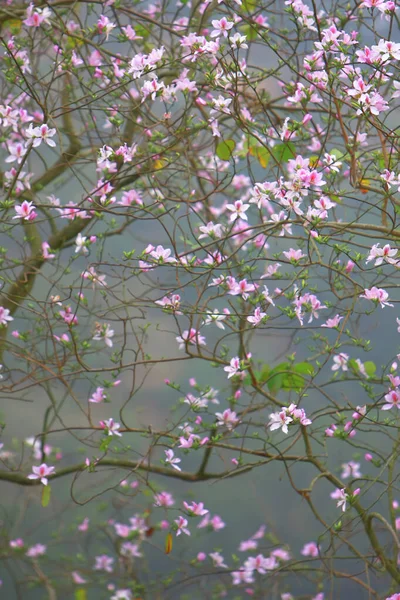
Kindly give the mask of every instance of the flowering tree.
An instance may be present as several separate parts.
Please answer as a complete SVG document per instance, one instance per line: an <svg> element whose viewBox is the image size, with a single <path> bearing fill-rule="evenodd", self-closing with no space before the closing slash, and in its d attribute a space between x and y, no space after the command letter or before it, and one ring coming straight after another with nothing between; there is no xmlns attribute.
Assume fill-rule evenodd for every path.
<svg viewBox="0 0 400 600"><path fill-rule="evenodd" d="M280 599L400 598L398 484L400 377L395 355L400 258L397 246L400 181L398 132L400 43L397 2L378 0L335 1L181 0L152 4L122 0L41 0L27 5L21 0L6 0L0 8L1 44L1 252L0 331L2 420L1 483L4 497L19 493L19 508L2 521L0 544L2 582L8 598L35 598L38 588L50 599L220 598L226 596ZM284 479L294 523L306 519L299 538L292 538L268 514L255 533L247 528L249 481L264 481L264 490L275 490ZM214 510L215 490L237 495L220 516ZM92 512L105 499L106 516ZM281 508L279 522L289 518Z"/></svg>

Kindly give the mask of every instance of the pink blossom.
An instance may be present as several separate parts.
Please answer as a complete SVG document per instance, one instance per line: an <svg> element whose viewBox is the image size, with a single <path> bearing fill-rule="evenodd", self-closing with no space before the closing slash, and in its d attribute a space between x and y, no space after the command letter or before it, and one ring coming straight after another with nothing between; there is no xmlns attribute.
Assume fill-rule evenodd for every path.
<svg viewBox="0 0 400 600"><path fill-rule="evenodd" d="M56 133L56 128L49 128L47 124L43 124L37 127L33 127L32 123L30 123L28 129L25 131L26 137L32 141L32 146L36 147L40 146L42 141L46 143L49 147L55 147L56 143L51 139Z"/></svg>
<svg viewBox="0 0 400 600"><path fill-rule="evenodd" d="M83 521L78 525L77 529L82 532L86 532L88 530L89 526L89 518L87 517L85 517Z"/></svg>
<svg viewBox="0 0 400 600"><path fill-rule="evenodd" d="M399 409L400 409L400 391L397 389L395 389L390 391L384 396L386 403L382 406L382 410L389 410L395 407Z"/></svg>
<svg viewBox="0 0 400 600"><path fill-rule="evenodd" d="M174 521L177 525L176 536L182 535L180 534L183 533L189 536L191 535L190 531L187 528L188 523L187 519L186 519L181 516L180 515L178 519Z"/></svg>
<svg viewBox="0 0 400 600"><path fill-rule="evenodd" d="M0 306L0 325L1 325L7 326L9 321L10 323L13 319L10 314L10 310Z"/></svg>
<svg viewBox="0 0 400 600"><path fill-rule="evenodd" d="M289 251L283 251L283 255L289 260L292 262L296 262L300 260L301 258L305 258L306 254L305 256L300 249L295 250L297 249L290 248Z"/></svg>
<svg viewBox="0 0 400 600"><path fill-rule="evenodd" d="M267 313L262 312L260 307L256 307L256 308L253 315L248 317L247 318L248 323L249 322L255 327L259 325L267 315Z"/></svg>
<svg viewBox="0 0 400 600"><path fill-rule="evenodd" d="M244 569L243 570L230 572L233 578L233 585L240 585L243 583L254 583L254 579L252 573L252 571Z"/></svg>
<svg viewBox="0 0 400 600"><path fill-rule="evenodd" d="M21 205L15 205L16 216L13 217L13 219L17 219L21 218L27 221L33 221L37 216L33 202L24 201Z"/></svg>
<svg viewBox="0 0 400 600"><path fill-rule="evenodd" d="M179 349L182 350L186 348L186 344L191 345L206 345L205 337L201 335L199 331L193 328L183 331L181 336L176 337L176 341L177 341L179 345Z"/></svg>
<svg viewBox="0 0 400 600"><path fill-rule="evenodd" d="M82 577L77 571L72 571L71 574L72 579L75 584L80 585L87 583L87 580Z"/></svg>
<svg viewBox="0 0 400 600"><path fill-rule="evenodd" d="M48 260L54 258L55 258L56 255L54 253L50 253L50 246L47 241L42 243L42 248L43 258Z"/></svg>
<svg viewBox="0 0 400 600"><path fill-rule="evenodd" d="M39 466L32 466L32 474L28 475L28 479L34 480L39 479L43 485L48 485L48 481L47 476L55 474L55 467L51 466L48 466L44 463Z"/></svg>
<svg viewBox="0 0 400 600"><path fill-rule="evenodd" d="M120 437L122 437L122 435L119 431L120 427L121 427L120 423L115 422L111 417L110 419L103 421L100 422L100 425L105 429L108 436L112 436L114 435Z"/></svg>
<svg viewBox="0 0 400 600"><path fill-rule="evenodd" d="M332 367L331 368L332 371L336 371L340 369L344 371L348 371L348 367L347 364L350 356L344 353L340 353L340 354L334 356L333 359L334 363Z"/></svg>
<svg viewBox="0 0 400 600"><path fill-rule="evenodd" d="M343 318L343 317L337 314L335 317L327 320L326 323L322 324L321 327L333 328L338 327L340 322Z"/></svg>
<svg viewBox="0 0 400 600"><path fill-rule="evenodd" d="M229 366L224 366L224 371L228 373L228 379L236 375L240 372L241 367L240 365L240 361L239 357L235 357L231 359L230 364Z"/></svg>
<svg viewBox="0 0 400 600"><path fill-rule="evenodd" d="M216 418L218 419L217 426L225 426L230 431L240 422L235 412L228 408L222 413L215 413Z"/></svg>
<svg viewBox="0 0 400 600"><path fill-rule="evenodd" d="M75 313L71 307L67 306L65 310L61 310L59 311L59 315L63 318L64 322L68 324L69 325L74 325L78 324L78 319ZM68 340L64 340L69 342L69 337Z"/></svg>
<svg viewBox="0 0 400 600"><path fill-rule="evenodd" d="M106 345L111 348L113 345L112 337L114 336L114 331L108 323L103 325L99 324L96 324L95 334L92 339L96 341L99 341L103 339Z"/></svg>
<svg viewBox="0 0 400 600"><path fill-rule="evenodd" d="M260 554L255 557L250 557L245 561L244 566L246 570L252 573L256 571L261 574L266 574L267 571L275 569L279 566L274 556L267 558Z"/></svg>
<svg viewBox="0 0 400 600"><path fill-rule="evenodd" d="M97 387L96 391L91 396L88 401L92 403L100 403L107 398L107 396L104 392L104 388L100 387Z"/></svg>
<svg viewBox="0 0 400 600"><path fill-rule="evenodd" d="M302 555L307 557L309 556L314 558L318 557L319 553L319 547L316 543L312 541L305 544L302 549L301 552Z"/></svg>
<svg viewBox="0 0 400 600"><path fill-rule="evenodd" d="M360 467L360 463L359 463L352 461L348 462L350 463L346 463L342 464L342 473L341 475L342 479L353 478L360 478L361 476Z"/></svg>
<svg viewBox="0 0 400 600"><path fill-rule="evenodd" d="M111 557L107 555L100 555L95 557L95 561L94 570L103 571L110 573L114 572L113 571L113 568L114 558Z"/></svg>
<svg viewBox="0 0 400 600"><path fill-rule="evenodd" d="M50 9L48 7L44 7L43 9L35 7L31 2L26 11L26 18L23 22L26 26L31 27L40 27L44 23L49 24L49 18L52 14Z"/></svg>
<svg viewBox="0 0 400 600"><path fill-rule="evenodd" d="M26 553L26 557L27 556L31 558L36 558L45 554L47 549L48 548L44 545L39 543L35 545L30 547Z"/></svg>
<svg viewBox="0 0 400 600"><path fill-rule="evenodd" d="M223 556L218 552L214 552L209 554L209 555L213 562L213 566L216 568L228 568L228 565L225 564Z"/></svg>
<svg viewBox="0 0 400 600"><path fill-rule="evenodd" d="M185 500L183 504L185 508L189 513L192 516L203 516L209 512L208 510L204 509L204 504L201 502L198 503L194 502L192 504L188 504Z"/></svg>
<svg viewBox="0 0 400 600"><path fill-rule="evenodd" d="M154 499L154 506L161 507L169 507L174 506L175 502L172 495L166 491L155 494Z"/></svg>
<svg viewBox="0 0 400 600"><path fill-rule="evenodd" d="M172 449L165 450L165 452L166 457L165 460L165 464L170 464L172 468L173 468L178 471L181 471L181 469L178 465L181 461L181 459L174 457L174 453Z"/></svg>
<svg viewBox="0 0 400 600"><path fill-rule="evenodd" d="M282 408L281 412L271 413L269 418L270 418L268 425L272 431L281 428L284 433L288 435L288 426L294 419L288 416L286 410Z"/></svg>
<svg viewBox="0 0 400 600"><path fill-rule="evenodd" d="M234 222L235 220L239 218L247 221L248 219L246 212L250 207L250 204L244 204L241 200L237 200L232 204L227 204L225 208L232 213L230 217L230 223Z"/></svg>
<svg viewBox="0 0 400 600"><path fill-rule="evenodd" d="M218 21L219 20L214 20L212 21L212 25L214 28L210 35L212 37L217 37L222 34L225 37L229 36L228 35L229 30L233 27L234 23L233 22L229 22L224 16L223 18Z"/></svg>

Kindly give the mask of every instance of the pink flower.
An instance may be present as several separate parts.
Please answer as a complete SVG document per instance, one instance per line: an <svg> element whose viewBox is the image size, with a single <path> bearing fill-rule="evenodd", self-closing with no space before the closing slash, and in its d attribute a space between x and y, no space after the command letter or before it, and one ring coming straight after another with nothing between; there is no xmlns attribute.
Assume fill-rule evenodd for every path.
<svg viewBox="0 0 400 600"><path fill-rule="evenodd" d="M33 202L24 201L21 205L15 205L16 216L13 217L13 219L17 219L21 218L28 221L33 221L37 216Z"/></svg>
<svg viewBox="0 0 400 600"><path fill-rule="evenodd" d="M348 367L347 364L350 356L344 353L340 353L340 354L333 357L334 364L331 368L332 371L336 371L340 369L344 371L348 371Z"/></svg>
<svg viewBox="0 0 400 600"><path fill-rule="evenodd" d="M75 325L78 323L78 319L75 313L70 306L66 306L65 310L61 310L59 311L59 315L63 318L64 322L68 324L69 325ZM64 336L64 341L69 341L69 337L67 340Z"/></svg>
<svg viewBox="0 0 400 600"><path fill-rule="evenodd" d="M100 555L95 557L95 561L94 570L100 571L104 571L109 573L113 573L113 568L114 558L111 557L107 555Z"/></svg>
<svg viewBox="0 0 400 600"><path fill-rule="evenodd" d="M50 9L46 7L42 9L38 8L35 8L32 2L28 7L26 13L26 18L23 22L26 26L31 27L39 27L44 23L49 23L49 18L51 15Z"/></svg>
<svg viewBox="0 0 400 600"><path fill-rule="evenodd" d="M39 479L43 485L48 485L48 481L47 476L55 474L55 467L51 466L48 466L44 463L39 466L32 466L32 474L28 475L28 479L34 480Z"/></svg>
<svg viewBox="0 0 400 600"><path fill-rule="evenodd" d="M104 392L104 388L100 387L99 386L89 399L88 401L92 403L99 403L106 399L108 397L107 396Z"/></svg>
<svg viewBox="0 0 400 600"><path fill-rule="evenodd" d="M101 426L104 426L104 430L105 428L108 436L112 436L114 435L120 437L122 437L122 435L119 431L120 427L121 427L120 423L115 422L112 418L111 418L103 422L102 420L100 423Z"/></svg>
<svg viewBox="0 0 400 600"><path fill-rule="evenodd" d="M255 557L250 557L245 561L244 566L247 571L252 573L256 570L259 574L266 574L267 571L275 569L279 566L277 562L275 557L265 558L261 553Z"/></svg>
<svg viewBox="0 0 400 600"><path fill-rule="evenodd" d="M288 435L288 426L293 420L287 413L284 408L282 411L270 414L270 420L268 424L271 431L281 428L284 433Z"/></svg>
<svg viewBox="0 0 400 600"><path fill-rule="evenodd" d="M103 15L101 15L97 22L97 27L98 31L100 34L105 33L106 35L106 40L108 40L109 35L111 32L116 26L114 23L110 22L109 18Z"/></svg>
<svg viewBox="0 0 400 600"><path fill-rule="evenodd" d="M184 501L183 504L185 508L189 513L192 516L203 516L209 512L208 510L204 509L204 504L201 502L198 503L194 502L191 505Z"/></svg>
<svg viewBox="0 0 400 600"><path fill-rule="evenodd" d="M45 545L41 544L37 544L31 547L30 547L26 553L26 557L27 556L31 558L36 558L45 554L46 550L47 549Z"/></svg>
<svg viewBox="0 0 400 600"><path fill-rule="evenodd" d="M306 255L302 253L301 249L296 249L290 248L289 251L284 251L283 254L286 258L292 262L296 262L305 257Z"/></svg>
<svg viewBox="0 0 400 600"><path fill-rule="evenodd" d="M111 348L113 345L112 337L114 336L114 331L108 323L103 325L99 324L96 324L95 334L92 339L96 341L99 341L103 339L106 345Z"/></svg>
<svg viewBox="0 0 400 600"><path fill-rule="evenodd" d="M50 246L47 241L42 243L42 248L43 258L48 260L54 258L55 258L56 255L52 253L49 252L50 248Z"/></svg>
<svg viewBox="0 0 400 600"><path fill-rule="evenodd" d="M211 38L217 37L222 34L225 37L229 36L228 35L229 30L233 27L234 23L233 22L229 22L224 16L221 20L214 20L212 21L212 25L214 28L210 35Z"/></svg>
<svg viewBox="0 0 400 600"><path fill-rule="evenodd" d="M222 529L226 526L225 524L219 515L214 515L211 519L209 513L207 513L198 525L197 527L201 529L201 528L210 527L215 531L218 531Z"/></svg>
<svg viewBox="0 0 400 600"><path fill-rule="evenodd" d="M240 361L239 357L235 357L231 359L230 364L229 366L224 366L224 371L228 373L228 379L236 375L240 372Z"/></svg>
<svg viewBox="0 0 400 600"><path fill-rule="evenodd" d="M180 534L183 533L189 536L191 535L189 530L187 529L188 521L181 516L180 515L178 519L174 521L176 523L177 527L176 536L182 535Z"/></svg>
<svg viewBox="0 0 400 600"><path fill-rule="evenodd" d="M383 248L379 248L380 244L377 244L372 246L370 253L366 260L366 263L375 260L374 266L380 266L384 261L390 264L395 265L398 261L394 260L394 258L398 252L397 248L391 248L389 244L386 244Z"/></svg>
<svg viewBox="0 0 400 600"><path fill-rule="evenodd" d="M37 127L33 127L32 123L30 123L28 129L25 131L27 138L32 140L32 146L36 147L40 146L43 140L47 145L51 147L55 147L56 143L51 139L56 133L56 128L49 128L47 124L43 124Z"/></svg>
<svg viewBox="0 0 400 600"><path fill-rule="evenodd" d="M185 349L186 344L191 345L206 345L205 337L200 334L200 332L193 328L189 329L191 330L186 330L182 332L182 336L175 337L179 345L179 349L181 350Z"/></svg>
<svg viewBox="0 0 400 600"><path fill-rule="evenodd" d="M165 460L165 464L170 464L172 468L173 468L178 471L181 471L181 469L178 465L181 461L181 459L177 458L174 457L174 453L172 449L165 450L165 452L166 457Z"/></svg>
<svg viewBox="0 0 400 600"><path fill-rule="evenodd" d="M175 502L172 495L165 491L154 495L154 506L161 507L169 507L174 506Z"/></svg>
<svg viewBox="0 0 400 600"><path fill-rule="evenodd" d="M0 325L1 325L7 326L9 322L13 320L13 317L10 316L10 310L0 306Z"/></svg>
<svg viewBox="0 0 400 600"><path fill-rule="evenodd" d="M353 478L359 478L361 477L360 468L360 464L353 461L348 462L350 463L346 463L342 464L342 473L341 475L342 479L346 479L350 477Z"/></svg>
<svg viewBox="0 0 400 600"><path fill-rule="evenodd" d="M346 492L345 488L341 489L336 489L335 491L330 494L332 498L337 499L337 508L341 507L343 512L347 511L346 510L346 504L349 498L348 494Z"/></svg>
<svg viewBox="0 0 400 600"><path fill-rule="evenodd" d="M225 426L230 431L240 422L235 412L228 408L222 413L214 413L218 420L217 422L217 426Z"/></svg>
<svg viewBox="0 0 400 600"><path fill-rule="evenodd" d="M251 551L257 549L258 545L257 541L250 539L252 540L242 541L240 544L238 549L240 552L244 552Z"/></svg>
<svg viewBox="0 0 400 600"><path fill-rule="evenodd" d="M89 526L89 518L87 517L78 525L77 529L82 532L86 532L88 530Z"/></svg>
<svg viewBox="0 0 400 600"><path fill-rule="evenodd" d="M396 389L389 391L384 397L386 402L387 403L382 406L382 410L389 410L393 408L394 407L400 408L400 391L397 389Z"/></svg>
<svg viewBox="0 0 400 600"><path fill-rule="evenodd" d="M247 222L248 218L245 212L250 208L250 204L244 204L241 200L237 200L232 204L227 204L225 208L232 213L230 217L230 222L232 223L239 218Z"/></svg>
<svg viewBox="0 0 400 600"><path fill-rule="evenodd" d="M72 573L71 571L71 576L75 584L79 585L87 583L87 580L82 577L77 571L73 571Z"/></svg>
<svg viewBox="0 0 400 600"><path fill-rule="evenodd" d="M372 300L380 303L382 308L384 308L384 306L388 306L393 307L393 305L387 302L388 297L388 293L384 290L380 288L373 287L373 288L364 290L364 294L360 295L360 298L364 298Z"/></svg>
<svg viewBox="0 0 400 600"><path fill-rule="evenodd" d="M262 312L260 307L256 307L255 312L254 310L254 315L247 317L247 321L249 322L255 327L261 323L263 319L267 316L267 313Z"/></svg>
<svg viewBox="0 0 400 600"><path fill-rule="evenodd" d="M243 569L244 570L230 572L233 578L233 585L240 585L243 583L254 583L254 579L251 571L250 571Z"/></svg>
<svg viewBox="0 0 400 600"><path fill-rule="evenodd" d="M117 536L123 538L128 538L132 531L130 526L125 524L115 523L114 525L115 531Z"/></svg>
<svg viewBox="0 0 400 600"><path fill-rule="evenodd" d="M302 555L308 557L306 556L314 557L312 558L318 557L319 553L319 547L316 543L312 541L305 544L302 549L301 552Z"/></svg>
<svg viewBox="0 0 400 600"><path fill-rule="evenodd" d="M327 320L326 323L321 325L321 327L333 328L338 327L339 324L343 317L337 314L334 318L330 319Z"/></svg>
<svg viewBox="0 0 400 600"><path fill-rule="evenodd" d="M228 566L224 563L224 559L222 555L218 552L213 552L215 553L210 553L209 555L213 562L213 566L216 568L228 568Z"/></svg>

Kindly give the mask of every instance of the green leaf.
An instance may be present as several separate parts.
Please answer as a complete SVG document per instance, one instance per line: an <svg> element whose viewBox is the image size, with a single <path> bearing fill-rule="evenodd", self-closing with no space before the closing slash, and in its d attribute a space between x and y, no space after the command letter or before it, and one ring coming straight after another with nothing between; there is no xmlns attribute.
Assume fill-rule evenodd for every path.
<svg viewBox="0 0 400 600"><path fill-rule="evenodd" d="M314 375L314 366L310 363L306 362L302 362L294 365L293 370L297 373L305 375L310 375L310 376Z"/></svg>
<svg viewBox="0 0 400 600"><path fill-rule="evenodd" d="M281 363L271 370L267 383L268 388L271 393L277 393L283 386L283 382L286 374L285 371L289 370L291 364L287 363Z"/></svg>
<svg viewBox="0 0 400 600"><path fill-rule="evenodd" d="M303 377L299 375L292 373L286 373L283 378L282 385L282 389L286 391L300 391L304 387L305 381Z"/></svg>
<svg viewBox="0 0 400 600"><path fill-rule="evenodd" d="M265 364L262 368L260 373L259 374L259 380L261 383L265 383L268 379L271 371L271 369L269 365Z"/></svg>
<svg viewBox="0 0 400 600"><path fill-rule="evenodd" d="M236 146L236 142L234 140L230 139L229 140L223 141L218 144L216 148L216 154L218 158L224 161L229 161L232 156L234 150Z"/></svg>
<svg viewBox="0 0 400 600"><path fill-rule="evenodd" d="M81 588L75 591L75 600L87 600L87 594L85 589Z"/></svg>
<svg viewBox="0 0 400 600"><path fill-rule="evenodd" d="M44 485L42 489L42 494L41 503L43 507L47 507L50 501L51 493L51 489L50 485Z"/></svg>
<svg viewBox="0 0 400 600"><path fill-rule="evenodd" d="M278 163L284 163L289 161L290 159L294 159L296 156L296 149L295 145L291 142L285 142L287 143L277 145L272 148L271 152L273 156Z"/></svg>
<svg viewBox="0 0 400 600"><path fill-rule="evenodd" d="M376 370L376 366L374 362L370 361L366 361L364 364L364 367L366 372L369 377L373 377L375 374Z"/></svg>

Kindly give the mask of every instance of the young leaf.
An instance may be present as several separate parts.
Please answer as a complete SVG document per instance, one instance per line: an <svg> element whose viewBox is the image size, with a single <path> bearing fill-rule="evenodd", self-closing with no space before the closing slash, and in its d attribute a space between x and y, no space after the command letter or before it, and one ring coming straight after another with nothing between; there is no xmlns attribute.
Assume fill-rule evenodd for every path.
<svg viewBox="0 0 400 600"><path fill-rule="evenodd" d="M50 501L51 493L51 486L49 485L44 485L42 488L42 492L41 503L43 507L47 507Z"/></svg>

